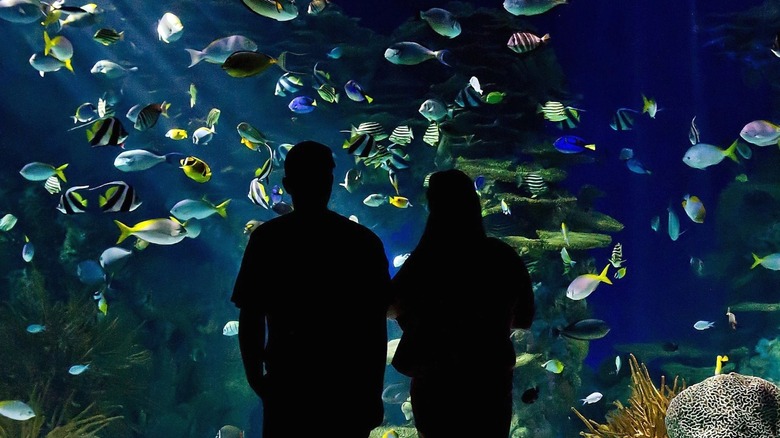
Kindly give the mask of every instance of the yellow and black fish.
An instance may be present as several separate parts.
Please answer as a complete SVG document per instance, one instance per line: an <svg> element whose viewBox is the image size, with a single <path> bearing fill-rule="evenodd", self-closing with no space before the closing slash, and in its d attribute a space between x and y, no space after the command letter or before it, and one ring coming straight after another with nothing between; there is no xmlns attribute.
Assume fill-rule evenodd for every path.
<svg viewBox="0 0 780 438"><path fill-rule="evenodd" d="M222 65L222 69L229 75L233 77L241 78L254 76L264 72L270 67L275 64L287 73L285 64L287 52L283 52L276 58L263 53L251 51L236 51L229 56Z"/></svg>
<svg viewBox="0 0 780 438"><path fill-rule="evenodd" d="M614 130L619 131L625 131L632 130L634 125L634 116L630 113L637 114L640 112L634 109L626 108L619 108L614 115L610 123L610 127Z"/></svg>
<svg viewBox="0 0 780 438"><path fill-rule="evenodd" d="M197 182L202 183L209 181L212 175L210 167L202 160L193 156L189 156L180 160L181 168L184 172L186 176Z"/></svg>
<svg viewBox="0 0 780 438"><path fill-rule="evenodd" d="M115 117L109 117L111 118L97 120L86 132L87 138L91 146L118 146L122 147L129 134L125 129L119 119Z"/></svg>
<svg viewBox="0 0 780 438"><path fill-rule="evenodd" d="M364 158L371 156L372 152L376 152L376 141L372 135L364 133L365 134L360 134L354 135L343 143L342 147L346 149L349 154Z"/></svg>
<svg viewBox="0 0 780 438"><path fill-rule="evenodd" d="M124 36L124 32L117 32L116 30L107 28L100 29L94 34L93 39L97 42L105 46L109 46L121 40L123 40Z"/></svg>
<svg viewBox="0 0 780 438"><path fill-rule="evenodd" d="M134 188L123 181L112 181L90 189L91 190L96 190L104 187L109 186L107 190L99 196L98 201L99 206L103 212L128 212L133 211L142 204Z"/></svg>
<svg viewBox="0 0 780 438"><path fill-rule="evenodd" d="M153 127L158 121L160 114L167 118L168 116L167 112L171 104L167 102L160 103L162 104L156 103L150 104L146 106L139 112L134 124L134 129L141 131L145 131L148 129Z"/></svg>
<svg viewBox="0 0 780 438"><path fill-rule="evenodd" d="M74 186L65 191L60 197L59 203L57 207L57 210L66 215L80 213L85 213L87 206L87 200L80 194L76 191L83 189L88 189L88 184L83 186Z"/></svg>
<svg viewBox="0 0 780 438"><path fill-rule="evenodd" d="M389 137L390 142L394 144L403 145L410 144L414 137L411 128L407 125L402 125L395 128L392 132Z"/></svg>
<svg viewBox="0 0 780 438"><path fill-rule="evenodd" d="M254 178L250 183L249 191L247 197L256 205L258 205L266 209L270 209L270 198L266 191L265 187L262 182L260 178Z"/></svg>

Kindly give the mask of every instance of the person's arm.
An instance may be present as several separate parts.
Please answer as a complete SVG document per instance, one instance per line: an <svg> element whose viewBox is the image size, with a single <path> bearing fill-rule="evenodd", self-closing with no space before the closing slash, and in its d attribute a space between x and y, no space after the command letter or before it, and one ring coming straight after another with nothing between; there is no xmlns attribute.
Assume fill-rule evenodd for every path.
<svg viewBox="0 0 780 438"><path fill-rule="evenodd" d="M238 340L243 364L248 384L259 397L263 398L263 392L262 383L265 345L265 313L252 309L241 309L239 315L239 327Z"/></svg>

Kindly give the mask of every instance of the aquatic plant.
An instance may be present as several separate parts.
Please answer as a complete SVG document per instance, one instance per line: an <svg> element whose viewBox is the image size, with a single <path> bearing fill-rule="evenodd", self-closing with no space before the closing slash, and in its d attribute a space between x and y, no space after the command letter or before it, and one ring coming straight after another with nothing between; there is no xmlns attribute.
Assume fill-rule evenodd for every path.
<svg viewBox="0 0 780 438"><path fill-rule="evenodd" d="M645 365L638 363L635 356L631 354L629 360L631 372L631 394L626 407L619 401L614 402L617 409L606 414L607 424L601 424L591 419L586 418L573 406L572 410L582 421L589 430L580 432L580 436L588 438L607 437L630 437L641 436L659 438L664 438L668 437L664 420L670 401L685 388L684 380L680 385L676 376L671 388L665 384L665 376L661 376L660 387L655 387Z"/></svg>

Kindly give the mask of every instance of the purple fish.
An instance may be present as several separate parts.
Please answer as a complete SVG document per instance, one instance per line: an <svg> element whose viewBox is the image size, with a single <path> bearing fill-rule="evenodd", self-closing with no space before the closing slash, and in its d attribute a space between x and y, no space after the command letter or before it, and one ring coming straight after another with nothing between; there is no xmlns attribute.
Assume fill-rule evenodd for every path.
<svg viewBox="0 0 780 438"><path fill-rule="evenodd" d="M360 84L353 80L349 80L345 85L344 88L347 95L351 100L358 102L366 101L370 104L373 100L373 98L367 95Z"/></svg>
<svg viewBox="0 0 780 438"><path fill-rule="evenodd" d="M310 97L306 96L298 96L289 102L288 108L295 113L300 114L304 114L312 112L316 106L316 101Z"/></svg>

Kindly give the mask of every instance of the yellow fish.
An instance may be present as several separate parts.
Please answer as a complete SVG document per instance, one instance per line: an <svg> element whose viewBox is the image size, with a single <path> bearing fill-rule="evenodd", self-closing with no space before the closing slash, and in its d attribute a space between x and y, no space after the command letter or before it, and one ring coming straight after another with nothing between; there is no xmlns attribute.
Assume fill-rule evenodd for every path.
<svg viewBox="0 0 780 438"><path fill-rule="evenodd" d="M716 365L714 374L716 375L721 374L722 368L722 363L727 361L729 360L728 356L724 355L723 356L719 355L718 355L716 359Z"/></svg>
<svg viewBox="0 0 780 438"><path fill-rule="evenodd" d="M703 223L705 218L706 212L704 205L701 201L697 196L693 196L686 194L682 202L682 206L689 217L693 222L698 223Z"/></svg>
<svg viewBox="0 0 780 438"><path fill-rule="evenodd" d="M391 196L388 198L388 202L392 205L398 208L407 208L412 206L413 205L409 202L408 198L401 196Z"/></svg>
<svg viewBox="0 0 780 438"><path fill-rule="evenodd" d="M183 140L188 138L189 137L187 131L183 129L170 129L164 136L173 140Z"/></svg>
<svg viewBox="0 0 780 438"><path fill-rule="evenodd" d="M642 113L648 113L649 116L654 119L656 115L657 111L659 111L658 105L654 98L648 98L642 93L643 104L643 108Z"/></svg>
<svg viewBox="0 0 780 438"><path fill-rule="evenodd" d="M399 438L399 434L393 429L391 429L382 434L382 438Z"/></svg>
<svg viewBox="0 0 780 438"><path fill-rule="evenodd" d="M562 222L561 225L561 229L563 240L566 246L569 246L570 242L569 244L568 228L566 224Z"/></svg>
<svg viewBox="0 0 780 438"><path fill-rule="evenodd" d="M209 181L212 175L210 167L202 160L193 156L189 156L180 160L180 168L184 171L185 175L197 182L202 183Z"/></svg>

